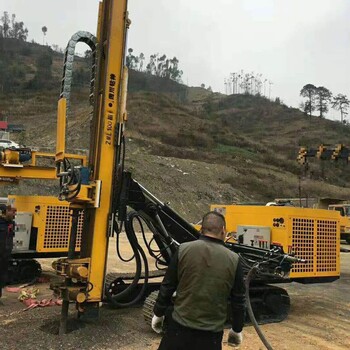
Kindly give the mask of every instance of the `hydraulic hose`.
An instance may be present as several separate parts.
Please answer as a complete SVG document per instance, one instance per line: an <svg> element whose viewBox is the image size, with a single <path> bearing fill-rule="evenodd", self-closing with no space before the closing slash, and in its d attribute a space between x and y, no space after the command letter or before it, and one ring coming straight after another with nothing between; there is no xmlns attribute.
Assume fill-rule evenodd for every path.
<svg viewBox="0 0 350 350"><path fill-rule="evenodd" d="M145 293L146 289L148 285L149 271L147 258L142 248L139 244L133 226L133 221L136 217L138 220L138 213L132 211L128 216L125 225L125 230L131 247L133 251L136 264L136 273L132 282L126 289L116 295L112 295L106 287L106 294L107 298L111 303L115 307L121 308L125 307L129 307L139 302L143 297ZM120 302L124 297L134 292L138 285L138 283L141 277L142 267L142 262L143 260L144 270L145 270L144 283L140 291L134 299L129 302Z"/></svg>
<svg viewBox="0 0 350 350"><path fill-rule="evenodd" d="M113 303L119 301L124 297L129 294L133 292L136 288L140 279L142 270L142 263L139 251L137 240L132 224L132 218L128 217L125 225L125 229L131 248L132 248L136 264L136 272L133 280L131 284L124 290L116 295L112 296L107 289L106 292L107 297L111 297L111 302Z"/></svg>
<svg viewBox="0 0 350 350"><path fill-rule="evenodd" d="M258 324L254 315L254 313L251 304L250 297L249 293L250 283L255 274L255 273L258 269L258 265L256 263L249 271L246 278L245 282L246 292L247 307L249 316L252 323L258 335L262 342L268 350L273 350L272 346L269 343L265 337Z"/></svg>
<svg viewBox="0 0 350 350"><path fill-rule="evenodd" d="M118 258L123 262L127 262L126 263L131 261L136 258L134 253L130 258L124 258L121 253L120 250L120 236L122 231L123 221L120 226L121 227L118 227L116 234L116 250ZM118 224L117 221L115 224L117 228Z"/></svg>

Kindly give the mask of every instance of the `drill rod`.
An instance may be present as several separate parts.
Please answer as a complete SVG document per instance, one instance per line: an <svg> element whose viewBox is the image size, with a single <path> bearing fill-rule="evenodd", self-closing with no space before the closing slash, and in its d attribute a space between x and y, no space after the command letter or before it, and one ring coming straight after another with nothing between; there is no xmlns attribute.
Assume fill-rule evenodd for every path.
<svg viewBox="0 0 350 350"><path fill-rule="evenodd" d="M69 259L73 259L75 254L76 238L77 238L78 222L80 213L80 209L73 209L72 212L72 223L69 243L68 258ZM63 300L61 311L61 314L59 330L59 335L63 335L67 333L67 324L69 308L69 299L69 297L67 292L65 296L68 300ZM66 286L69 281L68 282L68 278L66 278Z"/></svg>

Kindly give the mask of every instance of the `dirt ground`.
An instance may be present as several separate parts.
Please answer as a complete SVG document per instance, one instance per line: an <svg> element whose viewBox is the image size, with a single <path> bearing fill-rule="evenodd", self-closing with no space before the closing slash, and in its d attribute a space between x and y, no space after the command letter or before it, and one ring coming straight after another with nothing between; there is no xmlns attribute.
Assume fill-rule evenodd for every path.
<svg viewBox="0 0 350 350"><path fill-rule="evenodd" d="M75 319L75 312L73 304L70 309L71 320L68 328L74 330L62 337L54 334L57 330L60 311L60 306L46 307L23 311L24 305L17 300L18 294L5 291L0 308L0 339L1 349L7 350L46 349L52 350L61 349L92 349L96 350L109 349L137 350L142 349L156 350L161 338L151 330L144 322L141 308L123 309L115 310L106 305L101 308L99 321L79 322ZM280 323L260 326L274 349L302 350L348 349L350 342L350 295L349 291L350 283L350 253L341 253L341 277L338 281L326 284L303 285L295 283L284 285L290 295L292 304L290 314L286 320ZM249 326L244 328L244 341L241 350L251 349L256 350L264 348L253 327ZM133 271L133 264L121 264L116 258L114 254L110 254L109 261L109 271ZM36 285L40 289L38 299L49 298L53 295L47 282ZM46 276L52 276L50 265L51 260L47 259L41 261ZM126 244L122 244L122 252L126 256L129 252ZM232 349L226 345L226 334L225 332L223 350ZM114 252L114 245L112 241L110 252Z"/></svg>

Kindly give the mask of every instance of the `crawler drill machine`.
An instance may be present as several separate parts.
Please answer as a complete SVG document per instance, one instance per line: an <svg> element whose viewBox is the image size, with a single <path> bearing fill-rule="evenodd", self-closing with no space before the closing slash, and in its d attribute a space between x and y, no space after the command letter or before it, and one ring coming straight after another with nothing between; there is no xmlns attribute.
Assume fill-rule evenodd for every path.
<svg viewBox="0 0 350 350"><path fill-rule="evenodd" d="M63 299L60 327L60 333L66 333L66 328L69 303L74 301L80 316L97 316L101 301L106 300L118 307L124 307L142 301L150 291L156 287L157 283L149 283L149 279L158 274L149 272L146 254L139 243L142 238L137 235L133 226L134 222L145 223L152 235L152 242L156 242L157 250L151 247L151 242L144 237L148 251L156 260L159 266L166 267L179 244L197 239L200 234L195 228L133 179L130 173L124 170L125 141L124 130L127 117L126 109L127 69L124 64L125 58L127 30L130 24L126 0L103 0L99 6L99 18L96 38L86 32L78 33L70 41L66 52L61 94L58 104L58 131L56 160L57 168L57 175L60 180L60 198L69 201L72 215L72 221L68 257L55 262L54 267L57 273L64 278L64 282L54 287ZM89 162L87 167L73 167L65 156L65 135L67 110L69 106L70 78L73 69L74 49L77 42L86 42L92 50L92 75L90 100L93 107L93 115L91 119ZM293 262L298 260L284 253L280 247L271 246L265 249L236 244L227 244L227 248L240 254L247 270L256 265L261 266L252 291L256 298L263 302L265 310L261 314L270 315L272 310L276 310L273 318L281 319L288 312L289 300L287 293L282 289L266 285L266 283L283 281L288 275ZM125 282L118 279L106 282L106 269L108 242L110 236L115 233L119 236L123 226L136 258L136 273ZM81 248L78 257L75 252L78 216L84 213L84 223L81 239Z"/></svg>

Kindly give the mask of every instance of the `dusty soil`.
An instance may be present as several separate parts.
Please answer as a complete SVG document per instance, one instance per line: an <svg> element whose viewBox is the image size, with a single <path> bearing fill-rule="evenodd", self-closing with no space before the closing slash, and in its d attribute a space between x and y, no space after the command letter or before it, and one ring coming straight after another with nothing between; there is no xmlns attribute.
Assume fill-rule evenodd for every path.
<svg viewBox="0 0 350 350"><path fill-rule="evenodd" d="M1 346L3 350L34 349L94 349L99 350L106 349L123 349L134 350L145 349L156 350L161 338L152 332L143 319L141 308L124 309L114 310L106 305L102 307L99 320L82 323L76 320L73 305L70 311L71 321L68 326L71 332L62 337L56 335L60 310L58 306L22 311L24 307L17 299L18 294L5 292L0 309L0 332ZM274 348L279 350L288 349L318 350L333 349L347 349L349 344L350 314L350 297L349 293L350 279L350 253L341 253L341 277L338 281L328 284L301 285L294 283L285 286L291 297L292 306L289 317L281 323L260 326ZM240 349L264 349L253 328L249 326L244 329L244 342ZM110 247L109 266L109 271L133 271L133 264L123 264L115 257L113 241ZM53 296L48 283L36 285L41 290L37 298L41 299ZM41 261L46 275L52 277L49 258ZM126 255L130 252L124 241L122 247L122 253ZM232 349L225 344L226 338L225 333L223 349Z"/></svg>

